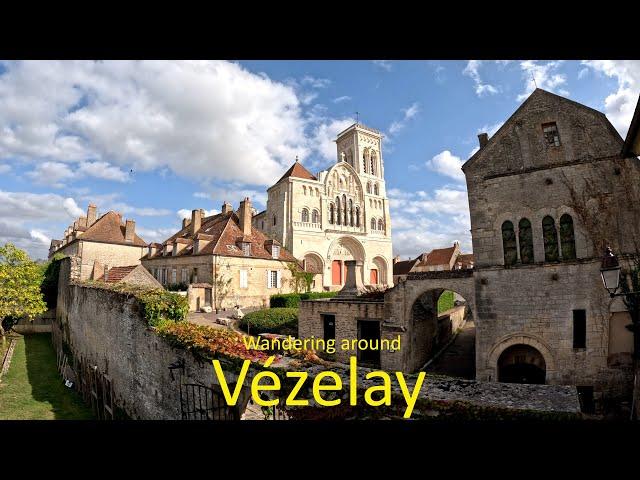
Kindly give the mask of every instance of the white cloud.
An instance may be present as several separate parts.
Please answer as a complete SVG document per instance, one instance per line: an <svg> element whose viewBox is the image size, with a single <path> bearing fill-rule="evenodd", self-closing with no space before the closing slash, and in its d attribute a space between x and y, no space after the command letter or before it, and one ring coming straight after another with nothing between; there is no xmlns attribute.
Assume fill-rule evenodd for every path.
<svg viewBox="0 0 640 480"><path fill-rule="evenodd" d="M384 60L373 60L372 63L377 67L383 70L387 71L391 71L392 67L392 65L390 61Z"/></svg>
<svg viewBox="0 0 640 480"><path fill-rule="evenodd" d="M585 67L581 69L578 74L578 79L581 79L588 75L589 71L589 68Z"/></svg>
<svg viewBox="0 0 640 480"><path fill-rule="evenodd" d="M180 226L178 225L174 228L146 228L142 226L136 225L136 233L142 237L146 242L162 242L177 232Z"/></svg>
<svg viewBox="0 0 640 480"><path fill-rule="evenodd" d="M311 162L307 167L318 168L324 166L329 162L335 162L337 158L337 153L335 139L339 133L355 123L355 119L351 118L334 119L328 123L324 122L316 127L313 133L313 138L312 142L315 150L319 153L321 160L317 162Z"/></svg>
<svg viewBox="0 0 640 480"><path fill-rule="evenodd" d="M37 165L35 169L25 175L35 183L41 185L48 185L57 188L65 187L65 182L81 179L87 176L121 182L126 182L130 180L129 176L119 168L111 165L106 162L80 162L73 170L71 164L51 161L47 161Z"/></svg>
<svg viewBox="0 0 640 480"><path fill-rule="evenodd" d="M433 194L422 191L412 192L395 189L389 190L394 250L394 254L412 258L431 249L451 246L454 241L460 241L462 250L471 253L470 222L466 190L459 188L445 187L437 188Z"/></svg>
<svg viewBox="0 0 640 480"><path fill-rule="evenodd" d="M463 71L463 74L472 78L475 84L475 89L477 97L481 97L489 94L493 95L498 93L498 89L492 85L483 82L479 73L479 69L483 61L473 60L469 60L467 65Z"/></svg>
<svg viewBox="0 0 640 480"><path fill-rule="evenodd" d="M541 63L536 61L528 60L520 63L521 70L523 71L523 77L525 81L525 91L516 98L519 102L525 99L534 91L536 87L565 96L569 96L569 92L564 88L567 79L565 74L557 73L558 68L562 65L563 61L552 61L545 63Z"/></svg>
<svg viewBox="0 0 640 480"><path fill-rule="evenodd" d="M459 157L454 155L448 150L444 150L426 162L426 166L431 170L459 181L464 182L465 178L464 174L461 169L462 164L464 163Z"/></svg>
<svg viewBox="0 0 640 480"><path fill-rule="evenodd" d="M609 77L617 79L618 85L617 90L609 94L604 101L605 113L611 122L624 138L626 136L640 92L640 61L636 60L599 60L597 61L583 61L582 63L588 67Z"/></svg>
<svg viewBox="0 0 640 480"><path fill-rule="evenodd" d="M349 96L341 96L333 99L333 103L339 103L347 101L350 101L352 98Z"/></svg>
<svg viewBox="0 0 640 480"><path fill-rule="evenodd" d="M486 124L476 130L478 134L483 133L488 133L489 137L491 137L501 128L504 123L504 121L500 121L491 125L487 124Z"/></svg>
<svg viewBox="0 0 640 480"><path fill-rule="evenodd" d="M74 199L69 197L62 202L62 206L69 216L76 218L83 215L84 211L78 206Z"/></svg>
<svg viewBox="0 0 640 480"><path fill-rule="evenodd" d="M225 61L20 61L3 63L5 69L0 76L0 160L9 158L31 163L42 162L78 164L72 171L117 181L125 181L129 167L139 172L168 168L175 174L192 178L242 182L247 180L247 172L252 172L252 184L271 185L298 154L302 160L319 148L322 156L324 150L314 133L321 126L316 119L307 117L302 109L303 101L313 101L310 95L304 97L292 86L272 80L264 74L254 74L236 63ZM307 76L300 80L299 85L317 90L329 86L330 80ZM59 183L73 179L58 165ZM329 128L335 120L330 118L321 120ZM38 166L33 175L43 171Z"/></svg>
<svg viewBox="0 0 640 480"><path fill-rule="evenodd" d="M31 238L35 240L40 242L48 247L50 245L51 239L42 232L38 230L31 230L30 233Z"/></svg>
<svg viewBox="0 0 640 480"><path fill-rule="evenodd" d="M389 135L394 135L403 129L404 129L408 121L415 117L419 112L419 103L415 102L407 108L402 110L403 116L401 120L392 122L388 130Z"/></svg>
<svg viewBox="0 0 640 480"><path fill-rule="evenodd" d="M0 174L4 174L10 172L12 169L10 165L6 164L0 164Z"/></svg>
<svg viewBox="0 0 640 480"><path fill-rule="evenodd" d="M192 216L192 210L186 209L181 209L176 212L177 217L181 220L185 218L189 218L189 220ZM220 211L216 209L206 210L205 208L204 213L205 211L205 216L210 216L218 214Z"/></svg>

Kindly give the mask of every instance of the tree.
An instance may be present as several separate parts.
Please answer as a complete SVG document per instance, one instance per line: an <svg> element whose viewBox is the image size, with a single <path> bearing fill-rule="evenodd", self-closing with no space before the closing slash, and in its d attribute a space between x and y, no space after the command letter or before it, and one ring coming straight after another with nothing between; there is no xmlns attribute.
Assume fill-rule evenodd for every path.
<svg viewBox="0 0 640 480"><path fill-rule="evenodd" d="M315 274L311 272L307 272L302 269L297 263L293 262L287 265L288 268L291 274L290 284L292 289L293 289L294 293L306 293L311 291L312 284Z"/></svg>
<svg viewBox="0 0 640 480"><path fill-rule="evenodd" d="M43 270L39 265L30 259L26 252L8 242L4 247L0 247L0 336L5 337L5 330L9 330L20 318L31 318L45 312L47 308L40 289L43 278Z"/></svg>

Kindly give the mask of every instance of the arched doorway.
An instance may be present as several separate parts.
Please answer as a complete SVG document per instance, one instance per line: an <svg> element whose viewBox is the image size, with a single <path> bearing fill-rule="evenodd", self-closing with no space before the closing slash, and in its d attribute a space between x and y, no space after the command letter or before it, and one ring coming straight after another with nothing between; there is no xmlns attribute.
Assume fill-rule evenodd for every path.
<svg viewBox="0 0 640 480"><path fill-rule="evenodd" d="M319 254L311 252L304 254L303 263L303 267L305 271L311 273L315 274L310 286L312 290L321 290L322 285L321 278L322 272L323 274L324 264L322 258Z"/></svg>
<svg viewBox="0 0 640 480"><path fill-rule="evenodd" d="M344 284L346 280L346 273L345 262L348 260L355 260L364 261L365 256L363 247L357 239L347 236L336 239L329 248L328 256L330 273L329 281L329 285L340 286ZM368 283L363 277L363 283Z"/></svg>
<svg viewBox="0 0 640 480"><path fill-rule="evenodd" d="M377 256L373 258L371 269L369 273L369 284L374 285L387 285L387 264L384 258Z"/></svg>
<svg viewBox="0 0 640 480"><path fill-rule="evenodd" d="M509 347L504 350L498 360L498 382L510 383L544 384L546 380L546 363L542 354L535 348L529 345L521 344L517 344Z"/></svg>

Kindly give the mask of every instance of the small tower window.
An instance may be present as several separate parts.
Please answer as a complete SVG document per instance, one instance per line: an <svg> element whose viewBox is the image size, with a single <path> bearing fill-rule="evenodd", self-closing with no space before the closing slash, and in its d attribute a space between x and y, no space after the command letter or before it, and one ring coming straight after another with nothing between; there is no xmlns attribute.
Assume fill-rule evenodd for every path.
<svg viewBox="0 0 640 480"><path fill-rule="evenodd" d="M542 128L545 140L548 146L559 146L561 145L558 131L556 122L551 122L549 123L542 124Z"/></svg>
<svg viewBox="0 0 640 480"><path fill-rule="evenodd" d="M374 184L374 193L375 195L379 195L379 186L376 182L376 184Z"/></svg>

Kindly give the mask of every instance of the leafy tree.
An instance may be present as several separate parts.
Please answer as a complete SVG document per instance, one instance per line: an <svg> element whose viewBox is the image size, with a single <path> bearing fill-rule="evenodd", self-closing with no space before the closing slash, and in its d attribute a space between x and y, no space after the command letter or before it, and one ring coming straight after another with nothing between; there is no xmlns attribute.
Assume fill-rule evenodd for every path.
<svg viewBox="0 0 640 480"><path fill-rule="evenodd" d="M290 284L292 289L296 293L310 292L313 281L315 274L311 272L307 272L300 267L296 262L291 262L287 266L291 274Z"/></svg>
<svg viewBox="0 0 640 480"><path fill-rule="evenodd" d="M21 318L31 318L45 312L47 308L40 288L43 278L43 270L39 265L30 259L26 252L8 242L4 247L0 247L0 336L4 337L5 331L9 329Z"/></svg>

